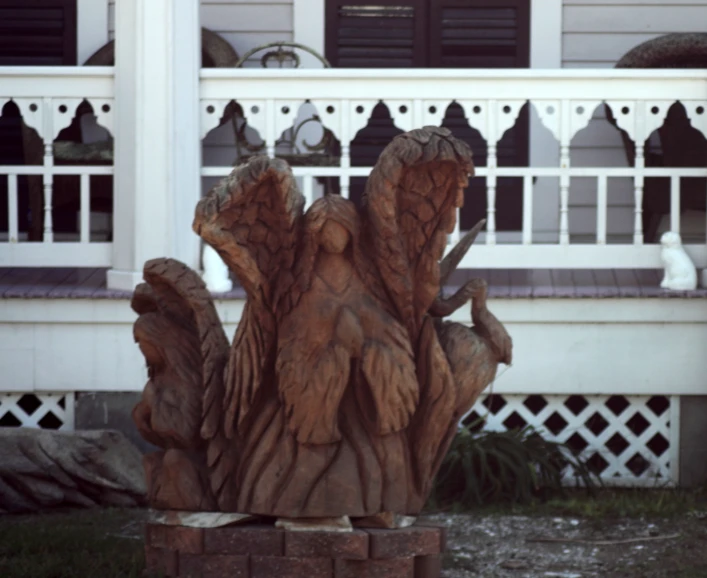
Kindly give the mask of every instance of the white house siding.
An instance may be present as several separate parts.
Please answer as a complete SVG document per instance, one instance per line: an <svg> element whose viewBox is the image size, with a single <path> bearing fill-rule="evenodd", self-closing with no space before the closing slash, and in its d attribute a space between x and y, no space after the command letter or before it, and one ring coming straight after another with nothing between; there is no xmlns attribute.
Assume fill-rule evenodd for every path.
<svg viewBox="0 0 707 578"><path fill-rule="evenodd" d="M566 68L611 68L626 52L645 41L668 33L687 32L704 32L707 21L707 0L563 0L562 66ZM588 127L577 135L573 141L571 162L575 166L625 166L627 161L619 132L606 121L603 107L599 107ZM596 182L586 179L573 183L570 199L570 232L577 237L592 236L596 233ZM632 185L629 179L610 179L609 186L608 232L612 236L627 236L632 232L634 204Z"/></svg>

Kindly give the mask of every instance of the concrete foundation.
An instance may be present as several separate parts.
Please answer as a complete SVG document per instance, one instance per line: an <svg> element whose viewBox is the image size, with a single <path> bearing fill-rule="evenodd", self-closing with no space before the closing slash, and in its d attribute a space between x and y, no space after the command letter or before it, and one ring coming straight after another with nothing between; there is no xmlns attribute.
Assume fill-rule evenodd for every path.
<svg viewBox="0 0 707 578"><path fill-rule="evenodd" d="M132 419L132 408L139 402L142 392L100 392L98 393L77 393L75 405L75 429L80 430L114 429L124 434L141 452L145 453L159 449L142 439Z"/></svg>
<svg viewBox="0 0 707 578"><path fill-rule="evenodd" d="M695 487L707 484L707 446L704 442L707 438L707 396L681 396L680 401L680 439L679 484L683 487Z"/></svg>

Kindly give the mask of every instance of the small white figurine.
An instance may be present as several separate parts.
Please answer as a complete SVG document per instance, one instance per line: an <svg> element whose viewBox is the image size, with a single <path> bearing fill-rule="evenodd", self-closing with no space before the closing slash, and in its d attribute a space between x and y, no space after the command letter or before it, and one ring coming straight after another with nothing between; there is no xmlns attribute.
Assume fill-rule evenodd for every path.
<svg viewBox="0 0 707 578"><path fill-rule="evenodd" d="M202 254L202 263L204 271L202 277L209 291L214 293L218 293L230 291L233 285L229 275L229 269L220 256L210 245L205 243Z"/></svg>
<svg viewBox="0 0 707 578"><path fill-rule="evenodd" d="M662 247L661 256L665 269L665 274L661 284L661 288L672 290L695 290L697 287L697 274L696 269L693 263L682 246L680 234L669 231L663 234L661 238L661 243Z"/></svg>

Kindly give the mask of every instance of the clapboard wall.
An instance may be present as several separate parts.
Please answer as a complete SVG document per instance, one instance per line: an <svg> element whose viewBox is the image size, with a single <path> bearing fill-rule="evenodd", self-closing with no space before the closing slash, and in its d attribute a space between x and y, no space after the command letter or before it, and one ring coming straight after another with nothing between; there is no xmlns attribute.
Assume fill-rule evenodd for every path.
<svg viewBox="0 0 707 578"><path fill-rule="evenodd" d="M283 40L293 41L293 0L201 0L201 25L219 34L229 42L240 55L257 46L267 43ZM115 25L115 0L108 0L109 14L109 36L114 39Z"/></svg>

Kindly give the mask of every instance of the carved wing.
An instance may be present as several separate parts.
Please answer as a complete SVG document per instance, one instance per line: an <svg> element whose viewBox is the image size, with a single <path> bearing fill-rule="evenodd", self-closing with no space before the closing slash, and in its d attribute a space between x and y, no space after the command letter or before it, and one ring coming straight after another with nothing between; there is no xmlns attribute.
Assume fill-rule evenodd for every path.
<svg viewBox="0 0 707 578"><path fill-rule="evenodd" d="M293 268L297 243L299 239L304 198L298 190L289 166L282 160L258 156L233 171L230 176L213 188L197 205L193 228L203 239L217 250L230 269L234 271L248 295L248 301L235 337L226 373L225 386L225 434L232 438L236 428L242 428L271 360L276 338L274 313L277 299L294 284Z"/></svg>
<svg viewBox="0 0 707 578"><path fill-rule="evenodd" d="M146 386L142 401L135 407L134 416L140 431L147 440L163 447L193 448L200 443L201 433L214 431L220 415L219 410L223 394L223 374L228 354L228 342L209 293L199 275L181 262L171 259L156 259L147 262L144 267L145 282L136 287L131 306L140 315L134 326L134 335L147 361L150 380Z"/></svg>
<svg viewBox="0 0 707 578"><path fill-rule="evenodd" d="M426 127L397 136L382 153L367 182L364 200L364 218L367 222L368 241L373 248L374 258L390 299L399 317L406 325L412 340L416 343L422 319L438 294L440 286L440 262L446 243L446 235L452 232L456 217L456 209L463 204L463 191L473 170L471 150L465 143L453 137L448 129L433 127Z"/></svg>
<svg viewBox="0 0 707 578"><path fill-rule="evenodd" d="M272 289L282 280L274 281L278 273L285 273L292 270L296 244L299 237L299 223L304 205L304 198L297 188L293 174L285 161L258 156L252 158L249 162L234 169L230 175L211 190L197 205L193 227L194 231L217 250L226 263L236 274L241 284L251 299L272 308Z"/></svg>

